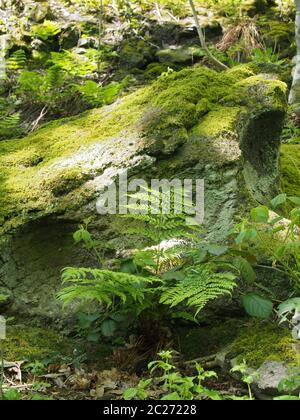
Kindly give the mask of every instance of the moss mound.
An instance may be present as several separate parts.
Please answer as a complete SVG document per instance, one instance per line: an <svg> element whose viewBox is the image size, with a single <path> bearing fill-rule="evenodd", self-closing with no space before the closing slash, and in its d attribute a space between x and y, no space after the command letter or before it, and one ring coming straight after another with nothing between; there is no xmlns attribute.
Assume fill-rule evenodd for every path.
<svg viewBox="0 0 300 420"><path fill-rule="evenodd" d="M33 360L51 356L57 354L68 356L72 355L74 344L72 341L67 339L54 330L41 328L31 327L21 325L19 326L8 326L7 331L7 338L5 341L5 359L9 361L26 360Z"/></svg>
<svg viewBox="0 0 300 420"><path fill-rule="evenodd" d="M242 330L237 338L230 347L230 355L233 357L238 357L238 362L245 360L248 366L253 368L257 368L267 361L280 361L292 364L300 363L300 353L293 349L293 345L297 343L296 341L292 339L290 331L279 327L273 324L266 324L258 323L252 327L248 328Z"/></svg>
<svg viewBox="0 0 300 420"><path fill-rule="evenodd" d="M300 197L300 145L293 145L286 144L281 147L280 161L281 163L281 183L283 191L290 196L296 196Z"/></svg>

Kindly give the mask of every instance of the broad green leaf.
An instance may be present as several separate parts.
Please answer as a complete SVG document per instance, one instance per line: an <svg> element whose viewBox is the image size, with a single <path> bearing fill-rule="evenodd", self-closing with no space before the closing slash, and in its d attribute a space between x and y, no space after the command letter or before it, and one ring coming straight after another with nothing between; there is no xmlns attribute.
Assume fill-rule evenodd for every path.
<svg viewBox="0 0 300 420"><path fill-rule="evenodd" d="M286 203L287 199L287 195L285 194L281 194L279 195L272 200L271 203L272 208L276 209L279 206L285 203Z"/></svg>
<svg viewBox="0 0 300 420"><path fill-rule="evenodd" d="M177 392L172 392L174 393L171 393L167 395L160 399L163 400L181 400L181 399Z"/></svg>
<svg viewBox="0 0 300 420"><path fill-rule="evenodd" d="M300 206L300 197L288 197L289 202L290 201L297 206Z"/></svg>
<svg viewBox="0 0 300 420"><path fill-rule="evenodd" d="M227 246L215 245L208 245L207 249L210 254L218 257L225 254L228 250L228 248Z"/></svg>
<svg viewBox="0 0 300 420"><path fill-rule="evenodd" d="M98 319L99 319L99 315L93 314L79 313L78 318L78 323L80 328L85 329L90 328L90 327L93 323L95 321Z"/></svg>
<svg viewBox="0 0 300 420"><path fill-rule="evenodd" d="M300 209L297 208L293 209L290 213L290 219L291 219L293 223L298 224L300 221Z"/></svg>
<svg viewBox="0 0 300 420"><path fill-rule="evenodd" d="M243 297L243 304L246 311L249 316L262 319L268 319L271 317L273 309L273 305L272 301L254 293L249 293Z"/></svg>
<svg viewBox="0 0 300 420"><path fill-rule="evenodd" d="M123 396L125 400L130 400L136 397L137 393L137 389L135 388L130 388L126 390L125 391L123 395Z"/></svg>
<svg viewBox="0 0 300 420"><path fill-rule="evenodd" d="M89 342L96 343L98 342L101 336L102 335L98 332L100 331L93 331L95 332L90 332L87 337L87 339Z"/></svg>
<svg viewBox="0 0 300 420"><path fill-rule="evenodd" d="M101 328L101 330L102 334L106 337L112 337L114 334L116 330L117 326L116 322L112 320L106 320L102 323Z"/></svg>
<svg viewBox="0 0 300 420"><path fill-rule="evenodd" d="M296 298L293 298L285 301L281 304L279 305L278 310L278 316L281 317L282 317L288 314L292 314L295 311L300 312L300 297Z"/></svg>
<svg viewBox="0 0 300 420"><path fill-rule="evenodd" d="M260 206L251 210L251 218L253 222L258 223L267 223L269 219L269 211L268 207L264 206Z"/></svg>
<svg viewBox="0 0 300 420"><path fill-rule="evenodd" d="M254 229L248 229L240 232L235 241L238 245L242 244L242 243L250 241L256 238L257 236L257 231Z"/></svg>
<svg viewBox="0 0 300 420"><path fill-rule="evenodd" d="M250 263L244 258L240 257L239 257L234 260L233 264L239 271L242 277L246 282L250 283L254 283L256 279L256 274Z"/></svg>

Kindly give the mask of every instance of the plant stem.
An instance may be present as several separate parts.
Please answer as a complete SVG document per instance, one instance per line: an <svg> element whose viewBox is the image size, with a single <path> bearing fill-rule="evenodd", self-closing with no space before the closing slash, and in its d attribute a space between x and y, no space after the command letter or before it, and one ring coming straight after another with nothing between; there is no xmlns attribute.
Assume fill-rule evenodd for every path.
<svg viewBox="0 0 300 420"><path fill-rule="evenodd" d="M101 49L102 38L103 30L103 0L100 0L99 21L98 19L98 64L97 62L98 67L97 69L98 75L99 80L100 78L100 71L101 61L100 57Z"/></svg>
<svg viewBox="0 0 300 420"><path fill-rule="evenodd" d="M190 5L192 10L194 19L198 33L201 46L205 51L207 54L210 60L219 67L224 70L229 68L225 64L220 61L215 57L213 55L209 49L206 43L204 34L200 24L195 6L193 0L189 0Z"/></svg>

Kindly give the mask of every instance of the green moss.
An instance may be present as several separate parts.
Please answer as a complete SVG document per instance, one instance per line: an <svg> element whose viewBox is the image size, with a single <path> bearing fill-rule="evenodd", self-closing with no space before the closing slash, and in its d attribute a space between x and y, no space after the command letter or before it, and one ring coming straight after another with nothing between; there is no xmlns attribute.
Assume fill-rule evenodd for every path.
<svg viewBox="0 0 300 420"><path fill-rule="evenodd" d="M7 326L7 338L4 343L5 347L5 359L9 361L24 360L33 360L50 356L56 353L67 356L68 355L72 355L73 349L73 345L72 341L65 338L57 332L51 329L35 328L21 325L23 326Z"/></svg>
<svg viewBox="0 0 300 420"><path fill-rule="evenodd" d="M274 99L277 99L276 106L280 107L284 106L286 103L287 87L286 83L279 80L267 79L263 76L257 75L259 76L253 76L237 84L237 88L242 87L247 87L251 89L255 89L259 88L264 89L267 95L272 98L272 103L274 106Z"/></svg>
<svg viewBox="0 0 300 420"><path fill-rule="evenodd" d="M273 110L276 106L277 109L286 111L287 105L287 84L281 81L273 78L267 78L263 75L254 75L252 76L241 80L237 82L227 96L223 99L222 103L229 104L233 103L236 104L245 105L250 108L257 108L258 104L263 108L271 107ZM261 101L263 97L265 101Z"/></svg>
<svg viewBox="0 0 300 420"><path fill-rule="evenodd" d="M45 180L45 184L44 186L52 192L54 196L61 196L68 193L73 190L77 188L84 183L84 181L88 180L89 178L88 174L83 173L80 167L78 168L74 167L74 168L63 169L55 173L52 177L50 173L48 178Z"/></svg>
<svg viewBox="0 0 300 420"><path fill-rule="evenodd" d="M238 361L241 362L245 360L249 367L257 368L266 361L282 361L293 364L300 363L299 355L293 348L293 346L296 342L292 339L290 330L281 328L273 324L258 323L252 327L243 329L239 336L233 343L230 348L231 357L238 357Z"/></svg>
<svg viewBox="0 0 300 420"><path fill-rule="evenodd" d="M296 196L300 197L300 145L290 145L286 144L281 146L280 160L281 174L281 186L283 191L290 196Z"/></svg>
<svg viewBox="0 0 300 420"><path fill-rule="evenodd" d="M218 136L228 133L233 131L235 123L239 114L243 109L240 107L217 107L207 114L199 124L194 128L193 133L194 135L211 137Z"/></svg>
<svg viewBox="0 0 300 420"><path fill-rule="evenodd" d="M200 118L207 113L212 110L213 106L213 104L206 98L201 98L198 102L196 106L196 110L198 118Z"/></svg>
<svg viewBox="0 0 300 420"><path fill-rule="evenodd" d="M157 78L163 73L168 71L169 65L170 64L156 63L152 63L147 66L145 73L146 78L152 80Z"/></svg>
<svg viewBox="0 0 300 420"><path fill-rule="evenodd" d="M22 139L7 140L0 143L0 164L1 168L0 185L0 198L1 202L0 215L0 224L4 222L8 215L12 217L14 213L18 214L46 209L53 205L53 195L58 196L79 186L88 177L83 168L69 170L65 169L53 168L53 164L59 158L68 158L86 146L114 137L122 132L133 130L135 124L141 116L145 92L142 90L135 94L128 96L113 112L109 112L105 109L94 110L78 117L56 121L46 125L36 132ZM14 224L18 224L17 219Z"/></svg>
<svg viewBox="0 0 300 420"><path fill-rule="evenodd" d="M261 87L265 82L253 76L252 68L244 65L219 73L204 67L191 68L161 76L151 86L141 89L110 106L90 111L76 117L56 121L46 125L34 133L22 139L0 141L0 198L1 202L0 215L0 226L5 224L5 231L24 223L25 219L41 212L45 215L55 211L73 210L75 203L80 203L93 197L95 191L84 188L85 181L95 176L102 167L91 169L87 159L82 163L80 159L81 154L88 153L88 148L105 141L105 145L116 144L116 153L119 152L120 143L123 138L138 137L142 146L150 147L148 152L159 155L174 153L181 145L188 142L195 126L197 126L194 132L203 137L230 131L238 113L243 111L240 99L249 96L249 87L258 83ZM273 80L266 82L267 96L271 103L274 92L278 93L278 104L285 85ZM230 96L235 98L232 104L219 105Z"/></svg>
<svg viewBox="0 0 300 420"><path fill-rule="evenodd" d="M252 64L244 64L242 65L237 66L230 68L232 69L227 70L227 76L232 78L233 85L235 83L236 83L241 80L254 76L256 72L256 67Z"/></svg>

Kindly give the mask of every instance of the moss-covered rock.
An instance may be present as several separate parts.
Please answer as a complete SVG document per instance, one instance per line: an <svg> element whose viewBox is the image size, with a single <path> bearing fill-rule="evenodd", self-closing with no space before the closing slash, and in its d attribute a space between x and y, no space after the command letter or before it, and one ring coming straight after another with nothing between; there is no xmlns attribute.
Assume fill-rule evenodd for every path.
<svg viewBox="0 0 300 420"><path fill-rule="evenodd" d="M67 339L57 332L51 329L43 328L35 328L24 325L20 325L16 326L7 326L7 338L4 344L4 356L7 361L22 361L27 360L32 361L44 358L50 358L54 355L67 356L72 356L74 348L74 344L71 340Z"/></svg>
<svg viewBox="0 0 300 420"><path fill-rule="evenodd" d="M281 166L281 183L283 191L290 196L296 196L300 197L300 145L286 144L281 146L280 160Z"/></svg>
<svg viewBox="0 0 300 420"><path fill-rule="evenodd" d="M78 195L85 195L86 191L80 188L89 178L93 178L112 163L120 162L120 148L125 152L122 156L123 165L127 165L134 156L143 150L155 155L173 153L181 145L188 142L189 134L199 139L198 143L201 149L201 138L220 138L227 132L232 135L237 128L238 119L250 112L254 122L259 119L257 108L264 106L265 94L273 111L280 113L284 107L283 84L277 81L258 79L252 76L248 77L251 72L249 68L243 67L220 74L205 68L198 67L171 74L161 78L150 87L141 90L127 97L116 105L86 113L82 116L48 124L37 132L21 140L2 141L0 145L0 162L2 170L0 182L1 207L0 212L0 224L10 228L24 223L19 216L31 213L54 213L60 204L57 197L78 189ZM236 97L237 88L244 104L239 107L230 103L222 108L218 104L232 92L232 97ZM253 91L262 96L260 102L255 97L255 104L244 99ZM204 112L206 102L208 114L199 122ZM265 112L264 117L265 122L269 119ZM75 204L70 199L69 208ZM89 191L88 195L92 196L94 191ZM255 107L256 113L249 109ZM274 147L274 156L278 152ZM273 147L265 143L265 147ZM276 120L280 121L280 114Z"/></svg>
<svg viewBox="0 0 300 420"><path fill-rule="evenodd" d="M285 88L283 83L265 75L256 76L251 66L240 66L221 73L201 67L163 74L156 82L129 95L111 106L93 110L80 116L53 122L24 138L0 142L0 232L2 239L0 277L15 293L14 307L40 315L44 310L53 317L58 307L50 308L59 279L59 271L64 265L73 264L75 251L63 235L68 234L77 222L88 216L93 216L95 234L110 239L118 236L115 219L97 216L95 203L100 192L114 180L120 171L128 169L130 177L134 175L147 180L155 178L205 179L206 187L205 224L214 240L224 239L237 214L241 214L253 199L265 202L277 192L279 184L278 165L279 134L286 107ZM51 239L53 248L45 253L41 247L42 235ZM79 255L75 260L82 263L85 257ZM37 290L31 297L25 290ZM30 257L25 248L25 242L31 251ZM31 237L34 247L27 242Z"/></svg>
<svg viewBox="0 0 300 420"><path fill-rule="evenodd" d="M230 346L230 354L232 358L237 357L237 361L242 363L244 360L250 368L257 368L267 361L277 361L295 365L300 364L300 354L299 349L297 350L298 343L293 339L290 331L273 324L257 323L256 325L242 330L237 338Z"/></svg>
<svg viewBox="0 0 300 420"><path fill-rule="evenodd" d="M247 327L241 328L237 337L232 343L216 357L222 367L228 369L246 364L246 368L249 375L253 377L252 387L257 398L265 400L281 394L288 393L279 389L279 385L290 377L294 377L298 375L300 371L300 348L298 340L293 340L292 335L290 330L265 321L257 321L256 323ZM294 391L298 396L299 391L299 387L295 382L295 388L291 387L288 392L291 393ZM233 373L237 378L241 378L241 373Z"/></svg>
<svg viewBox="0 0 300 420"><path fill-rule="evenodd" d="M198 61L203 55L203 53L199 47L200 46L181 46L179 47L170 48L159 50L156 54L158 60L162 63L167 63L183 65L187 65L192 64Z"/></svg>

